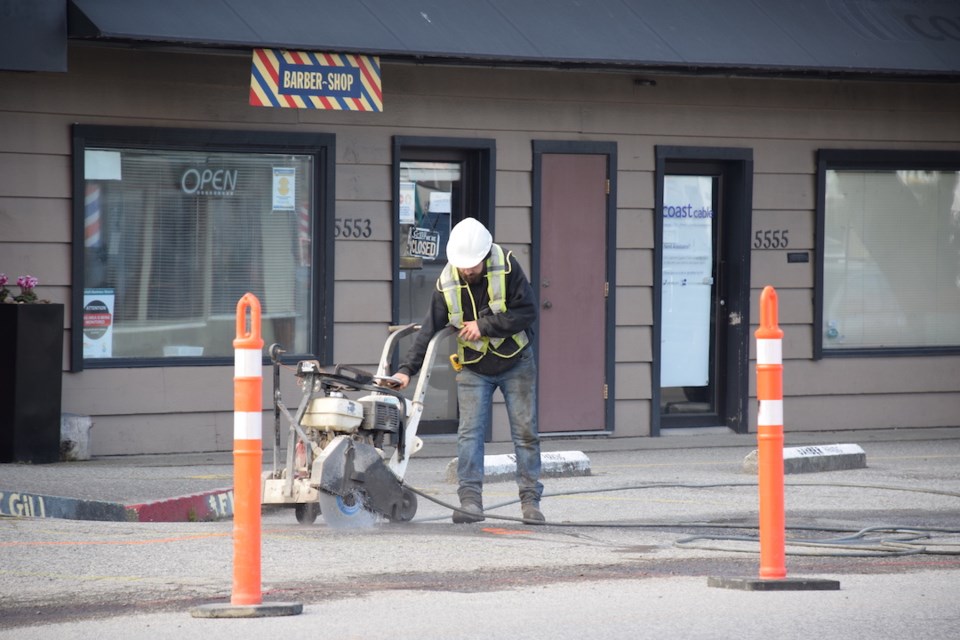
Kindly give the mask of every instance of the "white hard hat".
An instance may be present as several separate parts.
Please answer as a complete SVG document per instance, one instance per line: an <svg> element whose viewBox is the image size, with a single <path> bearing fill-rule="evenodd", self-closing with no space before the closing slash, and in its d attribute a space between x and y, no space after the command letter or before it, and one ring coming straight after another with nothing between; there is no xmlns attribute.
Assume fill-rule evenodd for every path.
<svg viewBox="0 0 960 640"><path fill-rule="evenodd" d="M492 245L492 236L483 224L474 218L466 218L452 228L446 249L448 261L456 268L467 269L477 266L485 259Z"/></svg>

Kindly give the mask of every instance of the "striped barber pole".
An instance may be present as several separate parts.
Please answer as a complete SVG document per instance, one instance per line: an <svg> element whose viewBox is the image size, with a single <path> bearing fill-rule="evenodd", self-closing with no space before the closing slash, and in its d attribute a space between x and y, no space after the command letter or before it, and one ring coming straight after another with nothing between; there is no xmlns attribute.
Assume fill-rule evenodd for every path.
<svg viewBox="0 0 960 640"><path fill-rule="evenodd" d="M262 463L262 365L261 308L259 300L251 293L246 293L238 302L236 314L236 336L233 342L235 353L234 399L234 562L232 605L258 605L262 603L261 582L261 493L260 475Z"/></svg>
<svg viewBox="0 0 960 640"><path fill-rule="evenodd" d="M99 185L93 184L87 184L85 190L84 235L84 245L88 248L95 248L101 246L101 189Z"/></svg>
<svg viewBox="0 0 960 640"><path fill-rule="evenodd" d="M311 266L311 244L310 213L307 206L302 205L297 208L297 221L298 229L297 233L298 241L300 266L307 267Z"/></svg>
<svg viewBox="0 0 960 640"><path fill-rule="evenodd" d="M786 577L785 558L785 523L784 500L782 346L783 331L778 327L778 306L776 290L768 285L763 289L760 299L760 325L755 334L757 341L757 397L759 402L758 417L758 469L761 563L759 576L763 579L782 579Z"/></svg>

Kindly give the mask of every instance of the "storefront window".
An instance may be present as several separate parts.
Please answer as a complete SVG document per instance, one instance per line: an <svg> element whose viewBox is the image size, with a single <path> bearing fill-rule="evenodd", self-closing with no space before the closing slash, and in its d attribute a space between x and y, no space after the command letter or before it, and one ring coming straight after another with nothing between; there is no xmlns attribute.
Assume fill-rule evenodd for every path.
<svg viewBox="0 0 960 640"><path fill-rule="evenodd" d="M824 353L848 350L951 348L960 345L960 172L953 170L925 170L905 166L899 169L827 168L824 173L822 271L821 344Z"/></svg>
<svg viewBox="0 0 960 640"><path fill-rule="evenodd" d="M237 301L248 291L260 299L264 344L280 343L288 353L310 354L315 330L313 286L313 213L315 209L315 155L309 154L237 151L218 149L171 149L88 144L83 150L83 281L82 358L87 366L139 360L159 360L161 365L173 362L232 358Z"/></svg>

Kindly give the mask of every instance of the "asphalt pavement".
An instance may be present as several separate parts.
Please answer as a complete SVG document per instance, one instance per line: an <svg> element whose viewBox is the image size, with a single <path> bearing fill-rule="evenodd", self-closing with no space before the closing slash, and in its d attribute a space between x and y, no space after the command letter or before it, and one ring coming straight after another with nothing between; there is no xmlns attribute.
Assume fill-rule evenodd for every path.
<svg viewBox="0 0 960 640"><path fill-rule="evenodd" d="M89 461L43 465L0 464L0 501L11 516L0 518L0 638L99 638L105 633L212 640L261 633L309 633L345 638L541 638L730 637L835 638L955 638L960 616L955 594L960 568L960 428L943 428L785 434L785 446L856 443L866 451L866 468L786 476L786 578L836 580L840 591L760 593L707 586L715 577L757 578L760 562L757 476L744 472L744 461L756 447L756 436L694 431L654 439L545 438L544 451L583 451L590 459L591 475L545 478L545 527L520 523L515 484L509 481L488 482L483 493L488 519L478 524L453 525L448 509L427 499L455 503L456 487L446 477L456 449L451 438L430 438L408 467L407 481L424 494L413 523L382 523L360 530L338 530L324 524L299 525L290 509L265 509L262 516L261 585L264 601L302 602L302 615L251 620L205 620L191 616L195 607L230 602L236 561L231 519L216 515L230 509L231 453L97 458ZM184 503L199 497L212 511L192 510L192 517L149 521L150 506ZM92 510L79 520L56 509L70 501ZM489 445L487 454L509 453L509 445ZM121 508L126 518L106 517L110 505ZM269 469L273 454L267 449L263 460Z"/></svg>

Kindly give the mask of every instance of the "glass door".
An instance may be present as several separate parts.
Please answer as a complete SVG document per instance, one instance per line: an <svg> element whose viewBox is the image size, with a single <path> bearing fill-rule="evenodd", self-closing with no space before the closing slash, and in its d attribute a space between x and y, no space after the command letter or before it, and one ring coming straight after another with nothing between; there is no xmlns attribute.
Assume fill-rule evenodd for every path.
<svg viewBox="0 0 960 640"><path fill-rule="evenodd" d="M723 389L718 363L723 362L723 355L718 353L724 343L718 332L723 326L719 319L725 303L721 295L722 272L719 201L720 175L664 175L663 194L663 237L662 242L660 400L661 427L714 426L724 424Z"/></svg>
<svg viewBox="0 0 960 640"><path fill-rule="evenodd" d="M394 241L393 322L397 324L420 323L428 311L437 281L446 263L446 244L452 227L467 216L476 217L493 231L492 219L495 179L495 140L477 139L394 136ZM421 434L456 434L458 423L457 393L455 375L448 358L456 349L455 339L451 338L438 352L424 401L424 411L419 430ZM398 345L398 363L411 344L412 337L408 337Z"/></svg>
<svg viewBox="0 0 960 640"><path fill-rule="evenodd" d="M445 248L452 226L463 218L462 162L456 161L401 160L400 165L400 207L399 324L420 323L429 309L436 282L446 262ZM425 400L420 433L445 433L456 431L458 413L455 374L446 356L456 351L455 339L450 337L447 345L438 352ZM409 336L400 341L398 352L402 356L412 343L413 337Z"/></svg>

